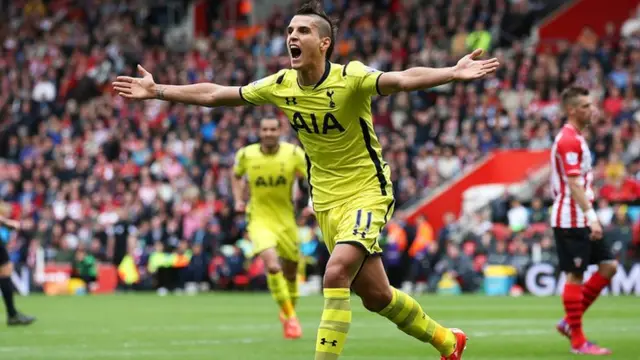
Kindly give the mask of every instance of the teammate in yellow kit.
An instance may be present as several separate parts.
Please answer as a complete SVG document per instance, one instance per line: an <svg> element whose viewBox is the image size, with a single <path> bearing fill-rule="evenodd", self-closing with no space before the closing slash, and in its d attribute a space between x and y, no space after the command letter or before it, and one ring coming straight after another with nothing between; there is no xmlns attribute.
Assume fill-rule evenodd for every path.
<svg viewBox="0 0 640 360"><path fill-rule="evenodd" d="M278 303L281 313L280 317L284 327L285 338L298 338L303 334L295 312L295 306L298 296L297 270L299 259L299 247L298 232L292 199L292 187L297 177L303 177L306 172L305 154L301 148L293 144L280 142L280 122L274 118L266 118L260 122L260 143L247 146L239 150L236 155L232 184L236 211L245 212L245 178L249 185L250 201L246 209L249 237L253 244L254 254L258 254L264 262L267 272L267 283L274 299Z"/></svg>
<svg viewBox="0 0 640 360"><path fill-rule="evenodd" d="M388 165L382 159L380 145L373 129L370 98L375 95L385 95L428 88L453 81L478 79L495 72L499 64L497 59L480 60L483 51L477 50L459 60L455 66L446 68L415 67L404 71L381 72L354 61L342 65L329 62L334 46L336 29L317 1L311 1L300 8L289 24L287 42L292 67L242 87L224 86L210 83L176 86L155 84L152 75L140 67L141 78L119 77L113 87L123 97L134 99L159 99L208 106L229 106L273 104L286 113L305 150L308 174L314 206L324 239L331 253L323 280L325 303L316 341L315 360L333 360L339 357L345 344L351 321L350 289L354 290L368 310L376 312L394 322L400 330L421 341L431 343L446 360L459 360L466 345L466 337L462 330L445 328L429 317L412 297L390 286L379 254L378 235L393 212L393 197Z"/></svg>

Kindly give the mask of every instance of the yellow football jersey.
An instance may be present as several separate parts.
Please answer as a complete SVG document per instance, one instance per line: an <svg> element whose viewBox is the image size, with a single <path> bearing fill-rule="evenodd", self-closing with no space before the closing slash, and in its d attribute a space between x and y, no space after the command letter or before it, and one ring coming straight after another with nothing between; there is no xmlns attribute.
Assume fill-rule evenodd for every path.
<svg viewBox="0 0 640 360"><path fill-rule="evenodd" d="M300 86L297 77L297 72L289 68L240 88L240 94L245 101L253 105L272 104L277 106L287 115L303 146L307 157L307 170L315 211L327 210L347 202L356 195L367 196L375 195L392 196L392 189L389 168L382 158L381 147L373 128L371 108L371 96L379 94L378 80L382 72L367 67L359 61L353 61L345 65L335 64L327 62L326 70L320 81L314 86Z"/></svg>
<svg viewBox="0 0 640 360"><path fill-rule="evenodd" d="M246 176L249 184L250 196L247 212L250 222L271 225L270 228L295 226L294 206L292 200L292 186L297 176L304 176L306 172L305 154L301 148L295 145L282 142L279 147L277 152L273 154L267 154L263 153L259 144L249 145L239 150L236 154L234 172L236 176Z"/></svg>

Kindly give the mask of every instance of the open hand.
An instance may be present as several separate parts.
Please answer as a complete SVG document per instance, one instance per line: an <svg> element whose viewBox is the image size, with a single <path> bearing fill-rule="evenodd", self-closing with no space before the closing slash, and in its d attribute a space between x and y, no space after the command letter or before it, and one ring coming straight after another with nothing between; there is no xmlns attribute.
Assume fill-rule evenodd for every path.
<svg viewBox="0 0 640 360"><path fill-rule="evenodd" d="M460 59L456 65L454 71L455 80L475 80L486 76L495 72L500 65L496 57L494 58L486 60L478 60L483 54L483 49L477 49Z"/></svg>
<svg viewBox="0 0 640 360"><path fill-rule="evenodd" d="M590 237L592 241L596 241L602 239L603 235L603 230L601 225L599 221L594 221L589 225L591 232Z"/></svg>
<svg viewBox="0 0 640 360"><path fill-rule="evenodd" d="M130 99L142 100L156 98L156 85L151 74L140 65L138 65L137 68L142 77L118 76L115 82L112 83L113 89L121 96Z"/></svg>

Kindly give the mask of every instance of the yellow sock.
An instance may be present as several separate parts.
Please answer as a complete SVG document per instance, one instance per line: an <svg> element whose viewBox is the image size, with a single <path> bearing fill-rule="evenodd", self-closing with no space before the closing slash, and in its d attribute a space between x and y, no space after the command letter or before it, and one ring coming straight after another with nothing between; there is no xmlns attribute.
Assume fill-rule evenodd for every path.
<svg viewBox="0 0 640 360"><path fill-rule="evenodd" d="M338 359L344 347L351 322L352 316L350 305L350 289L346 288L335 288L333 289L324 289L324 308L317 336L315 360L333 360Z"/></svg>
<svg viewBox="0 0 640 360"><path fill-rule="evenodd" d="M455 349L456 338L452 331L442 326L428 316L423 310L417 301L410 296L392 287L393 293L393 297L391 302L386 308L378 313L387 318L397 325L400 330L413 337L421 341L432 344L442 355L447 356L451 355Z"/></svg>
<svg viewBox="0 0 640 360"><path fill-rule="evenodd" d="M267 272L267 284L270 291L274 300L276 301L282 312L287 318L295 317L296 316L294 308L290 298L288 289L287 284L282 272L280 272L273 274Z"/></svg>
<svg viewBox="0 0 640 360"><path fill-rule="evenodd" d="M299 297L298 280L296 276L296 280L292 281L288 280L286 280L289 294L291 302L294 308L296 307Z"/></svg>

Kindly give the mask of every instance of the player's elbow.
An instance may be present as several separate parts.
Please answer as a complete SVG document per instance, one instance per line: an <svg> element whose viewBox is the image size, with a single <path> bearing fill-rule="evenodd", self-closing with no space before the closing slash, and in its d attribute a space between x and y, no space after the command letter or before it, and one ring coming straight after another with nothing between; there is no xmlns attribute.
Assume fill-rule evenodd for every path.
<svg viewBox="0 0 640 360"><path fill-rule="evenodd" d="M399 72L390 72L382 74L379 80L379 86L378 90L381 95L389 95L400 92L405 91L410 91L413 87L411 75L407 73L407 70Z"/></svg>

